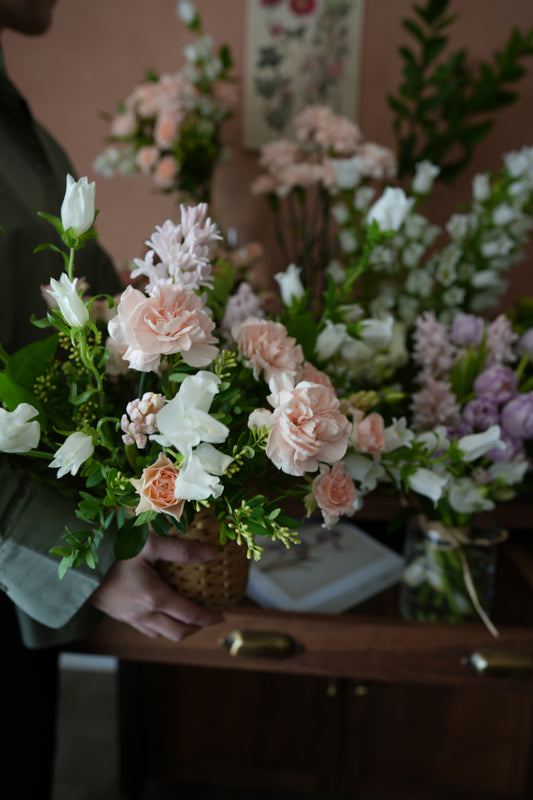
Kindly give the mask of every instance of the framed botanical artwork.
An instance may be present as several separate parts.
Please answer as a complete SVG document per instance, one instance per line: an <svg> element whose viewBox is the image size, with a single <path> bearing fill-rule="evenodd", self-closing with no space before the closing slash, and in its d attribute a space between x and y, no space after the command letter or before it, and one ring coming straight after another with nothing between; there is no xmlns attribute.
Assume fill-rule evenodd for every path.
<svg viewBox="0 0 533 800"><path fill-rule="evenodd" d="M357 109L364 0L247 0L247 17L244 120L244 146L256 149L266 142L287 135L292 116L308 105L328 105L333 111L354 120Z"/></svg>

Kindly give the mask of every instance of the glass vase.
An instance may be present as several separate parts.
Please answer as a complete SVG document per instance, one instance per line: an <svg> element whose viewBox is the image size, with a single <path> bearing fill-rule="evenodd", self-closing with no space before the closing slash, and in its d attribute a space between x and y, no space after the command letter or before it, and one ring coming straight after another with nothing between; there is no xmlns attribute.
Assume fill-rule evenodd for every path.
<svg viewBox="0 0 533 800"><path fill-rule="evenodd" d="M407 529L404 550L405 566L400 588L400 614L406 619L421 621L463 623L484 621L489 628L489 620L494 591L497 551L497 544L502 540L500 527L492 521L481 526L472 525L467 531L461 531L459 535L456 529L446 529L440 525L414 518L410 522Z"/></svg>

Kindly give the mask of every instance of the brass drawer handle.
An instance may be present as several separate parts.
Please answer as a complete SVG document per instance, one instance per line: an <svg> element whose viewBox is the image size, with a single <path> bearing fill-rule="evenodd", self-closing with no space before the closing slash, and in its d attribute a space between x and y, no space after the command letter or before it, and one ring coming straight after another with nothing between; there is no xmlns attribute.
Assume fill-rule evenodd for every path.
<svg viewBox="0 0 533 800"><path fill-rule="evenodd" d="M303 647L296 642L292 637L284 633L255 631L241 631L237 630L232 632L227 636L219 640L220 645L229 649L230 656L248 656L278 658L287 657L303 651Z"/></svg>
<svg viewBox="0 0 533 800"><path fill-rule="evenodd" d="M478 674L494 677L523 678L529 678L533 677L533 654L501 650L492 650L477 651L462 660L463 664L474 669Z"/></svg>

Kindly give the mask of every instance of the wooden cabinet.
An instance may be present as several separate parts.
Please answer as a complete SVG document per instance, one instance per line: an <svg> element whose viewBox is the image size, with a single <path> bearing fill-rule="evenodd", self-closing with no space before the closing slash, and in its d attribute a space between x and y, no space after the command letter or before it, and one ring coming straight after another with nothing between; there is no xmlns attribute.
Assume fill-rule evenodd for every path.
<svg viewBox="0 0 533 800"><path fill-rule="evenodd" d="M494 619L500 635L496 641L481 624L449 626L407 622L397 617L397 589L388 590L343 615L268 612L245 602L226 615L225 623L203 630L177 645L161 639L151 641L127 627L108 620L76 649L117 655L121 659L119 672L122 767L125 800L149 797L144 788L160 786L153 796L165 797L162 786L197 784L214 788L212 797L255 797L259 790L271 791L280 800L299 792L310 797L338 796L370 800L529 800L533 797L533 679L530 674L497 676L477 674L467 662L473 652L495 651L533 657L532 553L527 534L519 535L501 547ZM232 630L281 631L299 643L301 650L285 657L232 656L222 642Z"/></svg>

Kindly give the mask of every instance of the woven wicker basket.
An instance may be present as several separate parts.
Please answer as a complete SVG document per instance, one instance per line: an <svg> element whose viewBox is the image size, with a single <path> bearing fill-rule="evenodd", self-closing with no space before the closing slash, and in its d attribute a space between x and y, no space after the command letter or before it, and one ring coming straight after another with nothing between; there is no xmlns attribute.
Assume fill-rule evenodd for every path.
<svg viewBox="0 0 533 800"><path fill-rule="evenodd" d="M231 541L222 546L219 536L219 524L211 510L204 509L197 513L192 525L188 528L185 534L176 532L176 535L195 540L212 545L217 551L215 557L207 562L182 564L178 563L161 561L157 563L157 571L181 595L208 609L221 610L230 608L238 603L245 593L248 579L249 561L246 555L246 548Z"/></svg>

